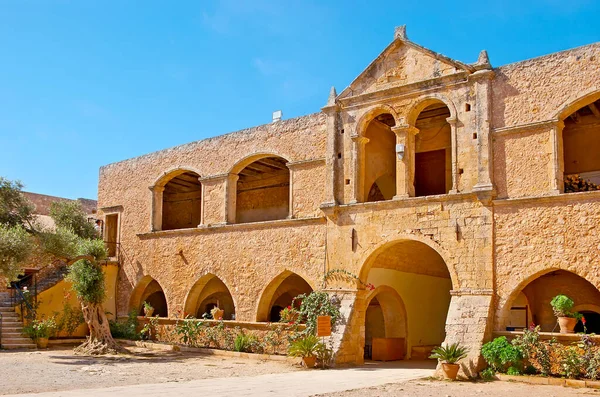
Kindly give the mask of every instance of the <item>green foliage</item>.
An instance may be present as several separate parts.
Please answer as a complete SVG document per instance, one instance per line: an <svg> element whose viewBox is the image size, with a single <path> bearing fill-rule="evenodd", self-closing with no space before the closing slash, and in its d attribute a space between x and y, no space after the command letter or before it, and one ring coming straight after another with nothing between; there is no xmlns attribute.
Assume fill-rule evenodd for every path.
<svg viewBox="0 0 600 397"><path fill-rule="evenodd" d="M0 276L4 276L9 280L15 280L21 271L21 263L27 260L33 248L33 242L28 232L21 225L11 226L0 224Z"/></svg>
<svg viewBox="0 0 600 397"><path fill-rule="evenodd" d="M449 364L453 364L466 357L468 352L467 348L462 346L458 343L454 343L450 345L444 345L434 348L429 358L438 360Z"/></svg>
<svg viewBox="0 0 600 397"><path fill-rule="evenodd" d="M288 352L290 356L295 357L304 357L317 356L324 346L315 335L309 334L298 339L291 343Z"/></svg>
<svg viewBox="0 0 600 397"><path fill-rule="evenodd" d="M95 238L96 239L84 239L80 238L77 242L77 255L88 255L93 257L97 261L105 259L108 255L106 247L103 240Z"/></svg>
<svg viewBox="0 0 600 397"><path fill-rule="evenodd" d="M80 240L76 234L69 229L62 228L58 228L54 231L43 231L38 234L40 244L44 252L45 252L55 257L66 259L74 257L78 254L78 245Z"/></svg>
<svg viewBox="0 0 600 397"><path fill-rule="evenodd" d="M186 345L197 346L204 326L204 321L198 320L191 316L187 316L184 320L177 320L175 327L175 332L179 337L182 342Z"/></svg>
<svg viewBox="0 0 600 397"><path fill-rule="evenodd" d="M521 375L521 371L518 367L514 366L510 366L506 371L508 375L514 375L512 376Z"/></svg>
<svg viewBox="0 0 600 397"><path fill-rule="evenodd" d="M22 193L23 184L19 181L13 181L0 177L0 224L7 227L24 226L33 229L33 217L34 206Z"/></svg>
<svg viewBox="0 0 600 397"><path fill-rule="evenodd" d="M308 335L308 334L313 335L316 333L317 317L325 315L331 316L331 321L332 329L334 329L337 322L341 317L339 309L339 302L335 299L331 298L326 292L318 291L314 291L309 294L302 294L294 298L291 306L294 307L297 300L301 300L298 319L299 322L305 322L306 328L303 334Z"/></svg>
<svg viewBox="0 0 600 397"><path fill-rule="evenodd" d="M112 320L109 321L110 328L111 334L114 338L119 338L131 340L136 340L140 338L137 332L138 322L136 309L129 312L127 319L123 322Z"/></svg>
<svg viewBox="0 0 600 397"><path fill-rule="evenodd" d="M85 303L100 304L102 303L105 297L105 277L100 265L84 259L85 260L79 260L69 267L69 271L65 279L71 282L73 290L75 291L79 300Z"/></svg>
<svg viewBox="0 0 600 397"><path fill-rule="evenodd" d="M245 334L242 330L235 338L234 343L234 351L239 352L248 352L252 351L252 347L256 344L257 340L254 335Z"/></svg>
<svg viewBox="0 0 600 397"><path fill-rule="evenodd" d="M494 380L495 372L491 367L488 367L481 372L481 378L485 381L490 381Z"/></svg>
<svg viewBox="0 0 600 397"><path fill-rule="evenodd" d="M72 336L74 332L78 326L84 323L84 319L83 314L80 308L74 308L68 301L64 303L62 313L58 314L57 328L57 332L65 331L68 336Z"/></svg>
<svg viewBox="0 0 600 397"><path fill-rule="evenodd" d="M518 368L522 367L523 354L519 347L510 343L505 336L501 336L483 345L481 352L483 357L491 368L496 372L505 372L507 367L513 367Z"/></svg>
<svg viewBox="0 0 600 397"><path fill-rule="evenodd" d="M553 309L554 313L557 317L573 317L573 313L571 313L571 309L572 309L574 305L574 301L565 295L557 295L552 299L550 303Z"/></svg>
<svg viewBox="0 0 600 397"><path fill-rule="evenodd" d="M48 338L54 334L58 328L54 317L51 317L47 319L37 320L33 320L23 328L23 333L29 337L34 340L41 338Z"/></svg>
<svg viewBox="0 0 600 397"><path fill-rule="evenodd" d="M157 330L159 318L158 314L157 316L153 317L147 317L148 321L144 326L140 332L140 335L141 339L146 340L151 340L155 337Z"/></svg>
<svg viewBox="0 0 600 397"><path fill-rule="evenodd" d="M58 228L62 228L72 230L74 234L83 239L97 239L98 236L93 224L88 221L85 213L79 201L60 201L58 202L53 202L50 207L50 215Z"/></svg>
<svg viewBox="0 0 600 397"><path fill-rule="evenodd" d="M561 374L567 377L572 379L580 377L582 373L583 366L582 357L579 348L575 346L568 346L560 350L560 362Z"/></svg>

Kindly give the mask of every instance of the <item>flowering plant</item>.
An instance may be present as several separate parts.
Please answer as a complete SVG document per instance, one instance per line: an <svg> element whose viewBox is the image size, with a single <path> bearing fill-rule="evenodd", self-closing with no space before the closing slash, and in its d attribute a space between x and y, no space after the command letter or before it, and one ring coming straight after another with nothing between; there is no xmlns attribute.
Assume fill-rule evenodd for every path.
<svg viewBox="0 0 600 397"><path fill-rule="evenodd" d="M295 309L290 305L280 311L280 322L291 323L289 324L294 324L297 319L299 314L297 310Z"/></svg>

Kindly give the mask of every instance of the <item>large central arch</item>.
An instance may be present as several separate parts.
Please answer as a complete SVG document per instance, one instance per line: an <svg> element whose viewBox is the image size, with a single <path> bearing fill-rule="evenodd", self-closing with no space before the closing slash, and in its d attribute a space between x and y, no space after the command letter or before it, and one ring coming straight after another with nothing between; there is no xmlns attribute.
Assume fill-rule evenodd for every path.
<svg viewBox="0 0 600 397"><path fill-rule="evenodd" d="M370 350L368 333L379 337L392 338L404 338L405 358L426 359L432 348L443 343L446 336L446 325L453 284L451 273L443 257L430 244L414 239L402 239L388 242L372 252L364 263L360 273L360 279L375 286L376 290L366 298L365 313L360 315L359 323L366 351ZM383 316L378 319L369 319L369 310L373 309L370 304L373 298L376 298ZM381 329L377 330L377 322ZM385 290L385 294L379 292Z"/></svg>

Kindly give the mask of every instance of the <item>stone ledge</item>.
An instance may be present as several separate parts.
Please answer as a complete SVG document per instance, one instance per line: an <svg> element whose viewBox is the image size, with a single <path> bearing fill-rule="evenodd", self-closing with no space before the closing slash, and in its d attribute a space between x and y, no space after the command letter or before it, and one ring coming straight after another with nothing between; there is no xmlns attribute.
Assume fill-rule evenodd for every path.
<svg viewBox="0 0 600 397"><path fill-rule="evenodd" d="M227 232L242 230L254 230L272 228L277 228L291 226L297 226L316 223L325 223L325 217L309 217L307 218L297 218L258 222L243 223L237 224L223 224L203 226L195 228L180 229L174 230L157 231L141 233L136 234L136 236L143 239L154 238L178 235Z"/></svg>
<svg viewBox="0 0 600 397"><path fill-rule="evenodd" d="M231 320L223 320L222 322L226 328L231 328L238 327L250 330L270 330L270 326L274 325L281 327L289 326L290 324L274 322L255 322ZM216 326L221 322L217 320L173 318L166 318L158 317L158 325L175 325L179 321L200 321L209 325ZM138 322L144 324L148 322L148 318L143 316L137 316ZM295 325L300 332L305 329L307 325L301 324ZM125 316L121 316L118 320L124 320L128 318Z"/></svg>
<svg viewBox="0 0 600 397"><path fill-rule="evenodd" d="M580 334L566 334L551 332L538 332L542 340L549 340L553 338L559 341L572 342L576 342L580 341ZM494 331L492 332L495 337L500 336L505 336L509 338L513 338L517 336L522 336L524 331ZM600 335L594 335L596 336L587 335L590 339L600 344Z"/></svg>
<svg viewBox="0 0 600 397"><path fill-rule="evenodd" d="M565 193L542 196L531 196L519 198L514 198L496 199L492 201L495 206L505 206L514 204L519 205L529 203L559 203L576 201L595 200L600 200L600 190L594 191L571 193Z"/></svg>
<svg viewBox="0 0 600 397"><path fill-rule="evenodd" d="M240 358L266 361L264 360L273 361L286 362L292 364L300 364L299 358L279 355L248 353L230 351L217 349L205 348L198 348L171 344L143 341L134 341L122 339L117 339L118 343L125 345L142 347L153 350L166 351L179 351L218 356Z"/></svg>
<svg viewBox="0 0 600 397"><path fill-rule="evenodd" d="M530 384L545 385L553 385L577 388L589 388L600 389L600 381L583 380L536 376L517 376L501 374L497 374L495 377L501 381L511 381Z"/></svg>

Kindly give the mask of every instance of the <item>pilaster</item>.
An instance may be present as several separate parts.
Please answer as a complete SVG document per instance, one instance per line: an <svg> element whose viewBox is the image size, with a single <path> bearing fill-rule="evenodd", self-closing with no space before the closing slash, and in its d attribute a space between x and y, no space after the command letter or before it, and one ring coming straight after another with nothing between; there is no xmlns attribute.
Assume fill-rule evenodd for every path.
<svg viewBox="0 0 600 397"><path fill-rule="evenodd" d="M353 135L351 137L353 144L353 148L352 152L353 158L353 163L354 185L353 194L350 203L365 202L364 193L364 181L366 164L365 163L365 146L369 141L369 139L360 135Z"/></svg>
<svg viewBox="0 0 600 397"><path fill-rule="evenodd" d="M396 194L392 199L400 199L415 196L414 182L415 164L415 137L419 130L415 127L407 125L400 125L402 126L392 127L392 131L396 134L396 145L404 145L404 153L401 159L397 155L396 163Z"/></svg>

